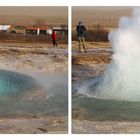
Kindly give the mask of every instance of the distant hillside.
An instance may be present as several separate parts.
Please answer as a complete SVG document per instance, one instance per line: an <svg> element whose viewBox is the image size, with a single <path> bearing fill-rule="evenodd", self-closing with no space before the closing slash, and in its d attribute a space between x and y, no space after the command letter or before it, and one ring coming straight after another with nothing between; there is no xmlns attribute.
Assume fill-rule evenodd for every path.
<svg viewBox="0 0 140 140"><path fill-rule="evenodd" d="M76 25L78 21L83 21L85 25L89 26L100 24L104 26L117 26L118 24L119 18L123 16L130 16L132 12L132 7L73 7L72 17L73 21L73 26L77 26Z"/></svg>
<svg viewBox="0 0 140 140"><path fill-rule="evenodd" d="M67 24L67 15L68 15L67 11L67 7L11 7L13 6L7 7L7 6L5 7L0 7L0 24L6 24L23 25L40 24L56 24L54 25L61 24Z"/></svg>

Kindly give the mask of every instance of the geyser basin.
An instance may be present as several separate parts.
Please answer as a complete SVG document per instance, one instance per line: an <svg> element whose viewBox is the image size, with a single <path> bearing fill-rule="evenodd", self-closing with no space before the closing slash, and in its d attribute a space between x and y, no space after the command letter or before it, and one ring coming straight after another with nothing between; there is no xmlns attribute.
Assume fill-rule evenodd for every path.
<svg viewBox="0 0 140 140"><path fill-rule="evenodd" d="M94 121L140 121L140 102L118 101L120 100L105 100L101 99L93 98L78 94L74 94L73 97L73 118L76 119L82 119Z"/></svg>
<svg viewBox="0 0 140 140"><path fill-rule="evenodd" d="M43 78L39 76L35 76L35 78L34 78L30 76L18 73L5 70L0 70L0 117L5 116L10 116L27 115L31 116L38 115L62 115L67 114L67 76L63 75L55 74L53 74L53 78L50 74L48 75L43 75L44 80ZM48 83L52 85L48 87ZM56 81L57 78L59 82Z"/></svg>
<svg viewBox="0 0 140 140"><path fill-rule="evenodd" d="M74 114L73 114L75 118L85 118L93 120L108 120L131 121L140 121L140 8L136 8L133 12L133 17L122 17L119 23L119 27L117 30L113 31L109 34L109 40L111 44L113 52L112 58L112 62L108 65L107 69L103 74L96 77L91 77L76 83L73 87L77 90L73 90L73 108Z"/></svg>
<svg viewBox="0 0 140 140"><path fill-rule="evenodd" d="M34 90L37 90L39 87L39 83L33 78L29 76L15 72L13 72L5 70L0 70L0 96L18 96L20 95L21 97L21 94L26 94L24 93L30 92Z"/></svg>

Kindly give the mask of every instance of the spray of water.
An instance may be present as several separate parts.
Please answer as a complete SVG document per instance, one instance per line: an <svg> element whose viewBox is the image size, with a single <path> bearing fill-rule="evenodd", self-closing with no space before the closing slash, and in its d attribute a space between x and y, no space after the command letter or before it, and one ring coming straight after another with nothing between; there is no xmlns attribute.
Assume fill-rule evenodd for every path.
<svg viewBox="0 0 140 140"><path fill-rule="evenodd" d="M131 17L123 17L121 18L119 23L119 27L117 30L113 31L109 34L109 40L112 46L113 52L112 61L110 65L108 66L107 70L102 76L94 78L84 81L80 87L78 88L78 92L81 93L85 94L92 97L106 99L120 100L135 101L140 101L140 8L135 8Z"/></svg>

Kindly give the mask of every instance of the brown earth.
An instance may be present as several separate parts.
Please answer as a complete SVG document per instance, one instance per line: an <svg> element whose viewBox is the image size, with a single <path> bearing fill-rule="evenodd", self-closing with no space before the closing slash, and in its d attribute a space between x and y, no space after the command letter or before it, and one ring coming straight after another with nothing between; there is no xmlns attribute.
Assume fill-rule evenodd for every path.
<svg viewBox="0 0 140 140"><path fill-rule="evenodd" d="M73 120L73 124L72 131L74 134L139 134L140 132L140 122L127 122L111 121L94 121L90 122L92 121L82 120Z"/></svg>
<svg viewBox="0 0 140 140"><path fill-rule="evenodd" d="M95 42L91 43L90 42L86 42L86 47L87 53L79 53L78 50L78 44L75 43L77 42L73 42L73 46L72 51L73 49L72 62L72 76L73 80L75 80L88 77L99 75L101 72L102 74L104 70L105 71L107 64L109 64L111 62L112 58L112 52L109 43L105 43L99 42L100 43Z"/></svg>
<svg viewBox="0 0 140 140"><path fill-rule="evenodd" d="M19 116L21 117L16 116L15 117L7 118L0 118L0 133L3 134L36 134L43 134L52 133L56 134L63 133L63 134L68 133L67 130L68 130L68 126L67 121L68 123L67 117L59 117L41 116L35 116L31 117Z"/></svg>

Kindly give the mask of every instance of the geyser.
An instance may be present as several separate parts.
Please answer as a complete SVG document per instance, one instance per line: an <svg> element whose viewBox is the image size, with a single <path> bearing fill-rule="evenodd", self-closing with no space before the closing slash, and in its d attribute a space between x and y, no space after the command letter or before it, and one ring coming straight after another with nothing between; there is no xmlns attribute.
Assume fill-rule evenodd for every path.
<svg viewBox="0 0 140 140"><path fill-rule="evenodd" d="M13 72L5 70L0 70L0 97L1 95L0 99L3 95L4 96L14 97L14 95L17 99L18 95L20 97L24 97L22 98L27 97L25 98L30 99L29 97L32 96L33 98L33 95L38 94L35 92L38 92L41 87L37 81L33 78L29 76L15 72Z"/></svg>
<svg viewBox="0 0 140 140"><path fill-rule="evenodd" d="M49 74L44 73L40 74L41 73L30 74L33 76L32 77L28 75L16 72L4 70L0 70L0 117L5 117L23 115L31 116L40 115L67 115L67 76L53 73L52 76L49 72Z"/></svg>
<svg viewBox="0 0 140 140"><path fill-rule="evenodd" d="M91 97L105 99L119 100L132 101L140 101L140 8L135 8L133 11L133 15L130 17L123 17L120 19L119 26L117 30L113 31L109 34L109 40L112 46L113 52L112 60L104 74L98 77L94 77L83 81L77 89L78 91L76 92L84 94Z"/></svg>

